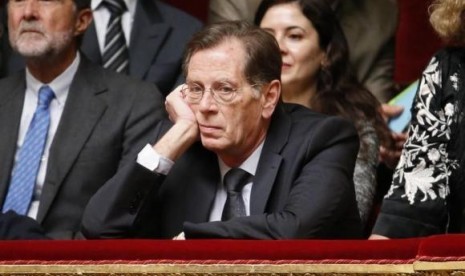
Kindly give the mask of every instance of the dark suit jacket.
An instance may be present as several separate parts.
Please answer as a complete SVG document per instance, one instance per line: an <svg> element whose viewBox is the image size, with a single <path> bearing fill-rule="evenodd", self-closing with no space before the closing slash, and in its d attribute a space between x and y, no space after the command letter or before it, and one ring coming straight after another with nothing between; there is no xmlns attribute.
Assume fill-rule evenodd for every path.
<svg viewBox="0 0 465 276"><path fill-rule="evenodd" d="M131 35L129 52L130 58L130 63L129 74L143 80L153 82L157 85L161 92L166 95L179 84L183 83L184 79L182 75L182 62L185 46L192 35L202 27L201 22L184 12L166 4L160 1L152 0L137 0L136 9ZM94 22L93 22L84 35L81 47L81 50L94 62L101 64L101 54L99 48Z"/></svg>
<svg viewBox="0 0 465 276"><path fill-rule="evenodd" d="M37 240L48 239L43 229L39 223L33 219L29 217L17 214L11 210L5 213L0 213L0 240L19 240L23 239L32 240Z"/></svg>
<svg viewBox="0 0 465 276"><path fill-rule="evenodd" d="M46 178L41 196L37 219L42 225L49 236L59 238L72 238L79 229L83 210L91 196L126 163L131 160L131 151L136 150L149 142L148 135L164 115L163 98L153 84L141 82L107 71L81 57L81 62L72 83L59 125L50 149ZM0 127L2 135L0 142L0 206L2 206L7 192L13 165L26 86L24 70L0 81Z"/></svg>
<svg viewBox="0 0 465 276"><path fill-rule="evenodd" d="M134 162L128 164L92 198L85 212L83 220L83 233L87 238L144 237L171 238L183 231L187 238L226 238L259 239L320 238L361 238L361 225L356 203L352 177L359 144L355 128L345 120L315 113L299 105L286 105L287 112L279 106L274 115L264 145L253 182L250 203L250 216L232 219L224 222L208 222L217 186L220 180L218 161L215 154L206 150L198 143L193 146L179 159L166 177L152 172Z"/></svg>
<svg viewBox="0 0 465 276"><path fill-rule="evenodd" d="M185 46L192 35L202 27L201 22L195 18L184 12L157 0L137 0L136 9L131 35L129 51L130 59L129 75L146 81L155 83L161 92L165 96L179 84L184 82L182 71L182 63ZM4 57L0 75L6 76L24 68L25 64L23 58L11 50L8 41L8 36L6 32L2 39L2 49ZM94 23L93 21L82 37L81 51L94 63L101 64L101 56ZM0 13L2 21L6 23L5 10Z"/></svg>

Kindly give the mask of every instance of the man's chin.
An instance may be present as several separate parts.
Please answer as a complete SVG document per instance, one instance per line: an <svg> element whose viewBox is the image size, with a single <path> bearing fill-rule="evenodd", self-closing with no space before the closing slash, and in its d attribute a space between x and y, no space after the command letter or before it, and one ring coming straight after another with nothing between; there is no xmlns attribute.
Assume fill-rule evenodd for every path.
<svg viewBox="0 0 465 276"><path fill-rule="evenodd" d="M32 59L34 58L39 59L44 57L45 56L44 52L34 52L22 51L24 52L19 52L21 56L25 57L23 58L28 58Z"/></svg>
<svg viewBox="0 0 465 276"><path fill-rule="evenodd" d="M201 136L201 141L203 146L207 149L214 152L218 152L224 149L225 147L225 145L218 140L220 139L213 139L215 138Z"/></svg>
<svg viewBox="0 0 465 276"><path fill-rule="evenodd" d="M35 45L32 43L28 44L27 42L22 42L24 43L18 44L14 47L14 50L20 54L22 56L28 58L33 58L42 57L46 55L49 51L45 45Z"/></svg>

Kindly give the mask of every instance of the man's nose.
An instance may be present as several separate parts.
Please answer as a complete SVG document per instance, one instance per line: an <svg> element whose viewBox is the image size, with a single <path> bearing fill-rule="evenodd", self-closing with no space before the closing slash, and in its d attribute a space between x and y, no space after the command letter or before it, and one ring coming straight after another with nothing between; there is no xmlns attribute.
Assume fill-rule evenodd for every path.
<svg viewBox="0 0 465 276"><path fill-rule="evenodd" d="M204 111L203 112L212 110L212 108L216 107L217 104L213 97L213 96L210 90L205 90L199 103L199 107L200 111Z"/></svg>
<svg viewBox="0 0 465 276"><path fill-rule="evenodd" d="M37 0L24 0L25 3L23 11L24 14L24 18L33 18L37 17L38 7L39 9L38 5L39 5Z"/></svg>

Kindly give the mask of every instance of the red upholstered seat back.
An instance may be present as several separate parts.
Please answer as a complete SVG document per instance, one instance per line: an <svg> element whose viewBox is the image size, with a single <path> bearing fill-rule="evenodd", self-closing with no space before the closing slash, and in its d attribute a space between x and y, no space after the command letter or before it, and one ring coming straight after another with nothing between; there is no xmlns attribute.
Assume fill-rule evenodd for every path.
<svg viewBox="0 0 465 276"><path fill-rule="evenodd" d="M208 6L209 0L165 0L163 1L174 6L196 17L200 20L205 23L207 22L208 10Z"/></svg>
<svg viewBox="0 0 465 276"><path fill-rule="evenodd" d="M394 76L395 82L403 86L409 84L420 77L421 73L427 64L431 57L442 45L441 41L434 31L429 22L428 8L432 0L398 0L399 16L398 28L396 35L396 44L395 69Z"/></svg>
<svg viewBox="0 0 465 276"><path fill-rule="evenodd" d="M289 260L305 262L310 262L343 263L412 263L416 257L419 245L422 239L415 239L370 241L366 240L293 240L271 241L241 240L194 240L182 241L160 240L132 240L48 241L8 241L0 242L0 265L13 261L17 264L35 261L93 261L97 262L104 261L110 262L116 260L128 262L139 261L174 260L199 261L237 260L262 262L263 261L280 261Z"/></svg>

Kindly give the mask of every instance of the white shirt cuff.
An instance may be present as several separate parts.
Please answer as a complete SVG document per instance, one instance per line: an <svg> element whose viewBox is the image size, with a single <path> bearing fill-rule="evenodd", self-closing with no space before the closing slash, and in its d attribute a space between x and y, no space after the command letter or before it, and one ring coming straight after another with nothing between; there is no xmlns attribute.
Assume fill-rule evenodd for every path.
<svg viewBox="0 0 465 276"><path fill-rule="evenodd" d="M153 171L160 174L167 175L171 169L174 164L173 161L158 154L149 143L139 152L137 159L137 163L151 171Z"/></svg>

